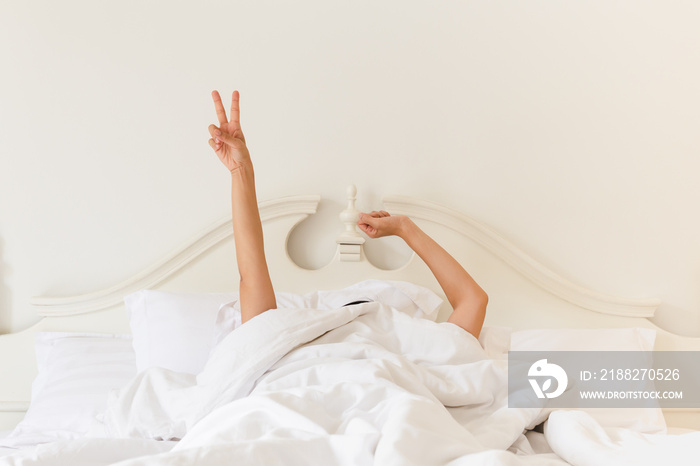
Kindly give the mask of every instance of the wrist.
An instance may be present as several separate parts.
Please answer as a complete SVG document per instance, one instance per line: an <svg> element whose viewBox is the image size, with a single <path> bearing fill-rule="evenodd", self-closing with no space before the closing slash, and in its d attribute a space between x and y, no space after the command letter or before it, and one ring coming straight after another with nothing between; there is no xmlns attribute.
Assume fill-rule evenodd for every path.
<svg viewBox="0 0 700 466"><path fill-rule="evenodd" d="M417 227L413 221L407 216L400 217L399 228L397 235L405 241L408 242L409 239L415 235L415 231Z"/></svg>
<svg viewBox="0 0 700 466"><path fill-rule="evenodd" d="M251 161L244 161L242 162L238 162L236 167L230 170L230 175L231 173L232 180L240 179L242 177L253 176L253 167Z"/></svg>

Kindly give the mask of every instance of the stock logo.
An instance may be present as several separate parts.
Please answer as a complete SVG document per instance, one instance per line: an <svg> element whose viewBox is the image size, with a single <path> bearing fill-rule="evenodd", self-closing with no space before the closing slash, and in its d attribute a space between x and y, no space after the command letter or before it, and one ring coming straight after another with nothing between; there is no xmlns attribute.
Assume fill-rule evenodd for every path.
<svg viewBox="0 0 700 466"><path fill-rule="evenodd" d="M541 399L546 398L555 398L561 395L564 391L568 383L568 378L566 373L559 365L547 362L547 359L541 359L532 364L528 372L529 381L537 397ZM556 389L551 392L553 378L556 382ZM540 385L539 380L542 380L542 385Z"/></svg>

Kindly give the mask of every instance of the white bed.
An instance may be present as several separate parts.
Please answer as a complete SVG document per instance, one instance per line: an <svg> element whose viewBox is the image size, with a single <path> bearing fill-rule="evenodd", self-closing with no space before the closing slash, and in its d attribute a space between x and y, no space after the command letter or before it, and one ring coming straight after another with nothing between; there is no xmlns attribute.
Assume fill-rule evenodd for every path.
<svg viewBox="0 0 700 466"><path fill-rule="evenodd" d="M148 420L138 426L133 420L145 401L133 392L112 395L109 413L94 427L92 435L121 435L121 439L89 438L42 445L0 458L9 464L57 464L63 454L72 456L72 464L112 464L124 459L126 464L184 464L197 458L207 458L207 465L243 457L250 464L284 458L287 465L336 456L335 464L368 464L374 461L389 464L551 464L568 464L550 450L562 436L580 435L587 440L567 452L576 464L603 464L615 455L615 464L657 460L690 461L689 446L700 438L691 429L700 429L700 413L693 409L663 410L668 432L685 432L684 436L643 435L644 429L626 430L615 425L601 426L581 413L562 411L550 417L548 437L538 432L521 433L537 416L514 421L510 427L517 435L507 444L497 435L469 432L460 416L473 415L471 411L448 410L462 427L429 414L422 420L413 412L405 416L416 425L390 441L388 431L375 432L358 417L331 436L307 435L269 438L261 430L258 443L238 436L268 425L270 431L281 432L281 426L252 421L224 430L222 418L235 417L231 405L253 410L238 399L255 387L279 387L270 380L279 360L293 360L300 343L323 341L324 335L340 335L345 327L363 338L374 338L357 328L427 326L436 332L435 349L463 348L466 355L478 350L449 323L437 326L428 320L391 311L385 303L373 302L332 311L329 303L355 296L347 287L373 278L382 286L399 281L422 286L445 298L428 268L415 255L396 271L376 268L364 253L364 239L356 229L355 188L347 188L348 207L339 216L344 225L337 239L338 250L330 264L318 270L305 270L294 263L287 250L288 237L295 226L316 212L319 196L292 196L260 203L264 228L266 253L276 291L300 295L318 290L338 290L324 303L326 314L311 310L288 314L270 312L267 321L241 327L238 341L223 339L233 353L243 351L240 341L277 337L264 333L282 320L296 340L278 342L276 359L261 354L263 348L234 364L216 352L199 376L182 377L158 370L143 371L132 387L143 387L146 379L152 391L166 383L173 398L161 402L171 419L181 415L185 421L154 431ZM555 273L494 231L462 213L422 200L390 195L383 200L383 208L393 214L407 214L457 258L490 296L482 344L492 357L512 331L555 329L563 335L585 329L651 330L655 332L654 350L700 350L700 340L672 334L654 326L649 320L660 302L650 298L621 298L586 289ZM32 398L32 383L38 375L34 344L54 332L106 334L111 344L123 346L132 331L123 298L144 289L173 293L234 293L238 282L230 217L210 227L155 265L109 288L78 296L36 298L31 302L43 320L25 331L0 336L0 431L11 431L23 418ZM441 371L440 354L416 356L432 371ZM200 388L218 377L227 388L212 394ZM198 413L178 411L195 392L197 401ZM447 355L444 364L481 364L479 358L459 362L460 355ZM443 303L436 318L441 323L449 315L449 304ZM498 427L493 413L482 413L485 426ZM183 438L182 442L132 438L147 434L158 438ZM248 403L281 403L256 395ZM357 293L358 297L372 293L365 281ZM405 405L420 410L420 402L408 397ZM298 425L306 420L297 413L287 422ZM614 452L601 447L607 442L617 446ZM332 401L330 393L318 392L317 396ZM436 390L444 396L457 396L453 392ZM238 371L250 360L249 372ZM319 344L303 345L302 353ZM317 327L302 324L304 320L318 323ZM131 369L120 367L125 378ZM641 417L654 418L649 410ZM419 453L432 446L430 454ZM258 415L266 410L257 405ZM304 366L307 375L314 369ZM100 349L91 353L96 359ZM220 368L231 368L230 374Z"/></svg>

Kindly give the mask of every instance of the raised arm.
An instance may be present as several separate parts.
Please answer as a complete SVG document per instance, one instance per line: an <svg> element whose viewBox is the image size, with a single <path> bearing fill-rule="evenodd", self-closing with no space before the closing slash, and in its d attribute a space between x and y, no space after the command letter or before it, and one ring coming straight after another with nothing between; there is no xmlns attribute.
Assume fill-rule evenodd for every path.
<svg viewBox="0 0 700 466"><path fill-rule="evenodd" d="M228 120L219 93L215 91L211 92L220 126L209 125L210 138L209 143L221 161L231 173L232 218L238 270L240 275L240 288L239 286L242 323L269 309L276 308L276 300L265 257L262 228L256 194L253 166L240 124L239 91L233 91L230 113L230 120Z"/></svg>
<svg viewBox="0 0 700 466"><path fill-rule="evenodd" d="M360 215L358 226L371 238L395 235L401 237L416 254L426 263L437 280L453 309L447 321L457 325L478 338L484 321L488 297L484 291L455 259L435 241L418 227L411 219L405 216L392 216L384 211L376 211L368 214L364 213Z"/></svg>

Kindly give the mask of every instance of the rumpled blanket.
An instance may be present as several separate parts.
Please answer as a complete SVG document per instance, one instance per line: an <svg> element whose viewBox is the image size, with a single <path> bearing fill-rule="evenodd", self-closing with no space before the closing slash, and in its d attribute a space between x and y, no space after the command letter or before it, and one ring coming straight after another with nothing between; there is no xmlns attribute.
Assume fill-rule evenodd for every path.
<svg viewBox="0 0 700 466"><path fill-rule="evenodd" d="M507 360L489 358L474 337L453 324L414 318L379 303L367 303L333 310L277 309L263 313L236 329L218 345L204 369L197 377L154 368L144 372L123 389L112 394L102 421L111 438L84 439L45 445L0 459L0 465L45 466L60 464L137 466L156 465L312 465L453 466L472 465L553 466L697 464L696 446L700 440L700 432L674 436L642 434L624 429L605 429L583 411L556 411L549 416L544 435L537 434L547 448L533 448L524 432L541 410L507 408Z"/></svg>
<svg viewBox="0 0 700 466"><path fill-rule="evenodd" d="M146 371L111 399L104 421L114 436L165 439L182 439L176 447L153 464L179 464L175 457L232 458L239 454L250 464L263 464L276 454L288 464L333 464L434 465L447 464L474 453L495 450L503 453L515 442L539 410L507 408L507 373L505 361L489 359L476 338L455 325L413 318L379 303L367 303L333 310L277 309L265 312L233 331L216 349L205 368L197 377L156 369Z"/></svg>

